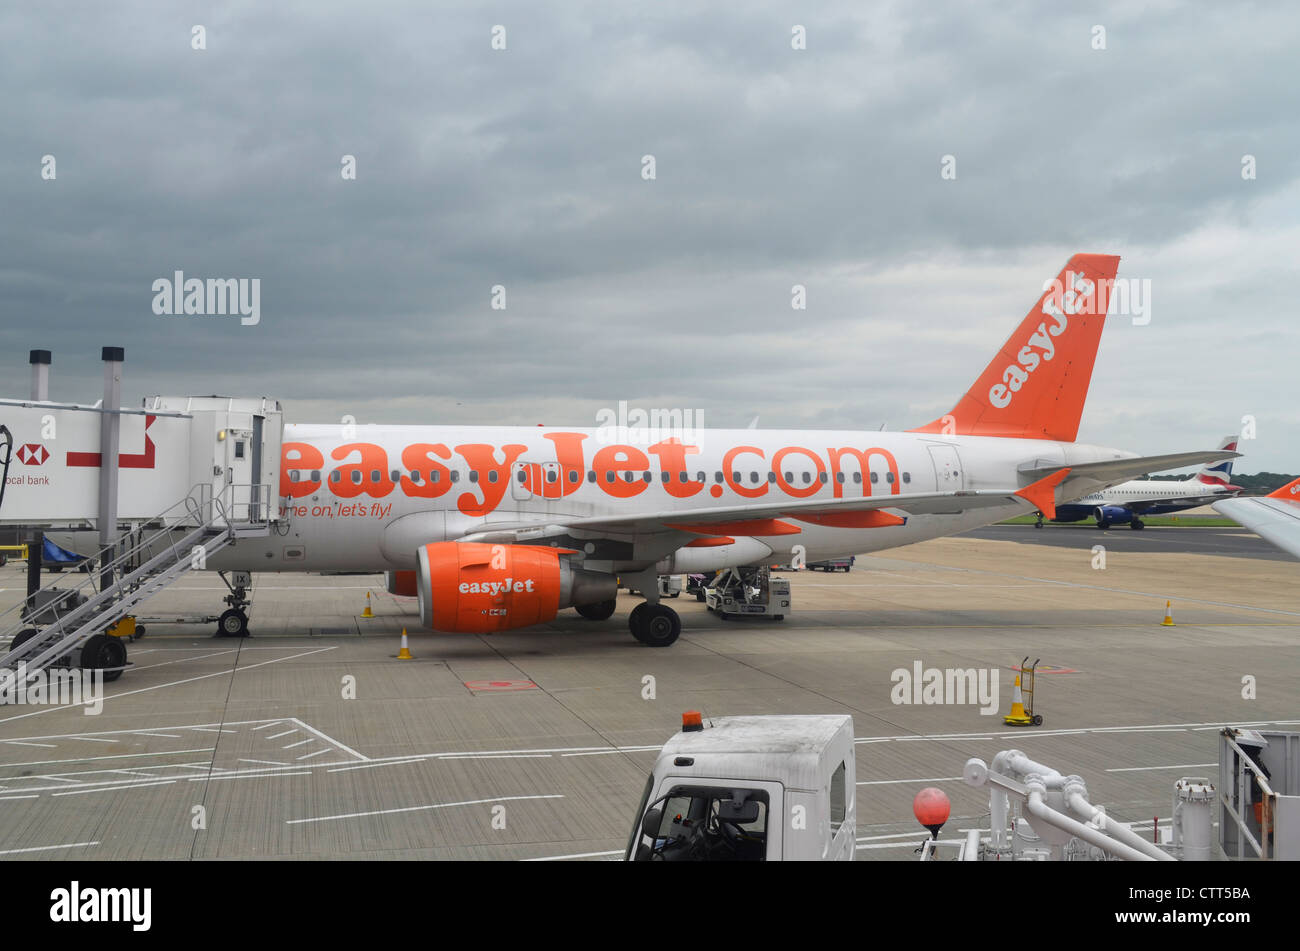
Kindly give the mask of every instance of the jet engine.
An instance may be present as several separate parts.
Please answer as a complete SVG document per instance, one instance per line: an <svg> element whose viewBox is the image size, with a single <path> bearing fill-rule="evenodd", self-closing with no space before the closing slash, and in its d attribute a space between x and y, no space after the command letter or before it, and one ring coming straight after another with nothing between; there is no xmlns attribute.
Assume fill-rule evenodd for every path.
<svg viewBox="0 0 1300 951"><path fill-rule="evenodd" d="M1095 516L1098 526L1105 527L1113 523L1127 524L1135 517L1128 509L1122 506L1101 506L1096 509Z"/></svg>
<svg viewBox="0 0 1300 951"><path fill-rule="evenodd" d="M417 550L418 567L416 577L422 625L437 631L481 633L524 627L552 620L561 608L597 604L617 598L617 580L610 574L586 570L571 563L572 550L532 546L480 543L439 542L426 545Z"/></svg>

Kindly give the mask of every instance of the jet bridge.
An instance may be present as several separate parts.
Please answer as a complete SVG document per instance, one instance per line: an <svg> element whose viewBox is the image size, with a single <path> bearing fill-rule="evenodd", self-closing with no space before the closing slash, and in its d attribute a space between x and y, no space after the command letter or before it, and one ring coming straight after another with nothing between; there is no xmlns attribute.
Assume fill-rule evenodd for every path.
<svg viewBox="0 0 1300 951"><path fill-rule="evenodd" d="M29 399L0 399L0 525L35 529L98 529L100 550L90 561L95 572L76 586L39 588L41 544L29 545L28 598L0 617L0 682L28 677L51 665L101 669L106 679L117 679L127 662L119 622L140 603L191 570L204 568L208 556L242 538L265 537L281 518L277 498L283 413L277 401L263 397L152 397L139 410L119 407L123 350L103 348L105 398L92 406L48 400L49 352L32 351L32 389ZM234 586L222 627L229 633L246 633L245 591Z"/></svg>

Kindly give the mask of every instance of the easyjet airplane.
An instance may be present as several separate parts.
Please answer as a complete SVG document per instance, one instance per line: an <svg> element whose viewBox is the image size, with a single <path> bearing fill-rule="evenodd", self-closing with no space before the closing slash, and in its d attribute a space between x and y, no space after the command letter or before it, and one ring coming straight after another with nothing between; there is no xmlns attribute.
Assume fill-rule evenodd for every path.
<svg viewBox="0 0 1300 951"><path fill-rule="evenodd" d="M316 570L387 571L391 592L418 596L421 622L445 632L490 632L544 623L569 606L589 620L608 619L616 610L617 577L647 598L628 615L631 633L644 644L663 647L678 639L680 616L659 601L656 575L787 561L796 545L807 562L895 547L971 529L1036 509L1051 517L1056 505L1147 472L1233 457L1235 452L1191 452L1151 457L1075 442L1118 262L1115 256L1080 254L1071 258L950 414L906 432L707 430L640 443L604 439L604 430L534 427L284 425L279 494L287 525L267 539L247 538L209 558L208 568L239 571ZM226 633L243 634L248 619L237 609L225 614Z"/></svg>

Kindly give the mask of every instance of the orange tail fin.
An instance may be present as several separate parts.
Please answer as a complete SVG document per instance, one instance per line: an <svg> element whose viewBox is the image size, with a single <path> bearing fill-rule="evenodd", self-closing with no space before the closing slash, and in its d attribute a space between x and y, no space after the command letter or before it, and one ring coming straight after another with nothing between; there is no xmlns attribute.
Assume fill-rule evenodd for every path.
<svg viewBox="0 0 1300 951"><path fill-rule="evenodd" d="M1284 499L1291 499L1300 500L1300 478L1291 482L1270 493L1268 497Z"/></svg>
<svg viewBox="0 0 1300 951"><path fill-rule="evenodd" d="M1077 434L1119 260L1117 255L1074 254L1054 281L1048 283L1038 301L951 413L912 431L950 434L1032 438L1073 441Z"/></svg>

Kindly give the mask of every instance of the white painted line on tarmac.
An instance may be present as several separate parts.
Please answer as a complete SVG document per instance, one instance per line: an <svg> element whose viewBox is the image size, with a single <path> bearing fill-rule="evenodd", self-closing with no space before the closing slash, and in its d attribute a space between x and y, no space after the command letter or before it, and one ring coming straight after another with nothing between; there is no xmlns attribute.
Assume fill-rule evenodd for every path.
<svg viewBox="0 0 1300 951"><path fill-rule="evenodd" d="M219 728L193 727L193 730L200 732L227 733L233 734L239 732L233 729Z"/></svg>
<svg viewBox="0 0 1300 951"><path fill-rule="evenodd" d="M521 753L519 754L444 754L437 758L444 760L479 759L535 758L552 758L554 754L548 753L527 754Z"/></svg>
<svg viewBox="0 0 1300 951"><path fill-rule="evenodd" d="M562 861L562 860L597 857L604 857L625 854L622 850L611 851L579 853L564 855L539 857L523 859L520 861L531 862Z"/></svg>
<svg viewBox="0 0 1300 951"><path fill-rule="evenodd" d="M282 747L282 749L290 749L314 742L314 738L310 738L289 744Z"/></svg>
<svg viewBox="0 0 1300 951"><path fill-rule="evenodd" d="M285 820L286 824L299 824L331 821L380 815L422 811L472 805L527 800L559 799L566 797L559 794L498 797L486 799L425 805L328 816L289 820Z"/></svg>
<svg viewBox="0 0 1300 951"><path fill-rule="evenodd" d="M1104 770L1109 773L1122 772L1141 772L1172 769L1189 769L1211 767L1218 767L1218 762L1213 763L1193 764L1183 764L1160 766L1152 766L1121 768L1111 768Z"/></svg>
<svg viewBox="0 0 1300 951"><path fill-rule="evenodd" d="M180 738L181 734L154 733L152 732L140 732L138 735L168 738Z"/></svg>
<svg viewBox="0 0 1300 951"><path fill-rule="evenodd" d="M4 742L15 745L34 747L57 748L57 744L34 743L12 740L4 741Z"/></svg>
<svg viewBox="0 0 1300 951"><path fill-rule="evenodd" d="M362 761L366 761L370 759L357 751L297 718L291 718L291 722L296 723L298 727L315 735L323 741L332 745L338 749L351 755Z"/></svg>
<svg viewBox="0 0 1300 951"><path fill-rule="evenodd" d="M214 677L229 676L265 666L312 655L320 652L336 650L338 646L326 646L245 666L222 670L175 681L108 695L103 698L105 703L125 697L195 682ZM50 705L28 713L0 719L2 723L66 709L84 704Z"/></svg>
<svg viewBox="0 0 1300 951"><path fill-rule="evenodd" d="M0 850L0 855L5 854L18 854L72 848L90 847L99 845L100 841L91 841L48 846L34 847L4 850Z"/></svg>
<svg viewBox="0 0 1300 951"><path fill-rule="evenodd" d="M247 759L241 758L237 761L242 762L276 766L288 766L291 764L279 761L271 761L252 759Z"/></svg>
<svg viewBox="0 0 1300 951"><path fill-rule="evenodd" d="M60 792L52 793L53 796L62 796L77 795L125 789L174 784L178 780L171 779L144 783L103 785L93 789L71 790Z"/></svg>
<svg viewBox="0 0 1300 951"><path fill-rule="evenodd" d="M403 765L421 762L435 757L428 755L414 755L409 757L341 766L329 769L328 772L337 772L364 769L369 769L388 766Z"/></svg>
<svg viewBox="0 0 1300 951"><path fill-rule="evenodd" d="M259 731L279 724L283 722L282 720L278 720L274 721L268 722L252 728L252 732Z"/></svg>
<svg viewBox="0 0 1300 951"><path fill-rule="evenodd" d="M284 732L271 735L269 735L265 738L270 739L274 739L289 735L298 731L296 728Z"/></svg>
<svg viewBox="0 0 1300 951"><path fill-rule="evenodd" d="M314 752L305 754L296 758L299 761L307 759L330 752L332 751L328 749L324 749Z"/></svg>
<svg viewBox="0 0 1300 951"><path fill-rule="evenodd" d="M86 762L138 757L174 755L180 753L216 752L214 748L203 748L146 753L116 754L97 756L77 757L66 759L12 763L0 763L0 768L9 768L21 766L43 765Z"/></svg>
<svg viewBox="0 0 1300 951"><path fill-rule="evenodd" d="M41 798L36 793L31 795L20 795L0 797L0 801L8 801L28 799L34 799Z"/></svg>
<svg viewBox="0 0 1300 951"><path fill-rule="evenodd" d="M68 736L71 739L80 740L90 742L117 743L119 741L115 739L100 738L73 734Z"/></svg>
<svg viewBox="0 0 1300 951"><path fill-rule="evenodd" d="M918 783L958 781L964 778L960 776L954 777L945 777L913 779L886 780L857 782L856 785L865 786Z"/></svg>
<svg viewBox="0 0 1300 951"><path fill-rule="evenodd" d="M309 776L313 774L306 768L291 768L286 770L270 771L250 771L235 773L229 773L217 776L189 778L188 782L204 782L224 780L295 776Z"/></svg>

